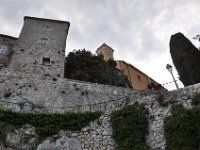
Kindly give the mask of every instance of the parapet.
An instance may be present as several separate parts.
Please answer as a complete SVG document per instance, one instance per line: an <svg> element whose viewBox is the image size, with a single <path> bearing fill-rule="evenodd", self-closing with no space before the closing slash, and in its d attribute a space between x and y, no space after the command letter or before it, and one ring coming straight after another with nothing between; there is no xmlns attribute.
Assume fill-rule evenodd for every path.
<svg viewBox="0 0 200 150"><path fill-rule="evenodd" d="M0 34L0 44L15 44L18 39L18 38L6 35L2 34Z"/></svg>
<svg viewBox="0 0 200 150"><path fill-rule="evenodd" d="M37 20L50 22L63 23L68 24L69 27L70 23L71 22L58 20L49 19L39 18L35 17L25 16L24 19L24 21L28 19L33 20Z"/></svg>

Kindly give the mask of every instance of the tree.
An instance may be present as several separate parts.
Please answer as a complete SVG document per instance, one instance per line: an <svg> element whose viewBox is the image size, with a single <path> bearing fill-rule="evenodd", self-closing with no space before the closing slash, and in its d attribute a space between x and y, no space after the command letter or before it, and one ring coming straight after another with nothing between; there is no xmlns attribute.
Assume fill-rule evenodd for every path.
<svg viewBox="0 0 200 150"><path fill-rule="evenodd" d="M200 35L199 34L194 37L193 38L194 40L198 40L200 43ZM200 47L197 48L200 49Z"/></svg>
<svg viewBox="0 0 200 150"><path fill-rule="evenodd" d="M112 60L107 61L104 61L102 56L98 56L94 55L89 51L88 51L84 49L82 50L73 50L75 51L69 53L65 59L65 72L64 77L73 79L102 84L106 84L115 86L130 87L130 83L128 80L127 76L124 75L121 71L116 68L116 62Z"/></svg>
<svg viewBox="0 0 200 150"><path fill-rule="evenodd" d="M200 82L200 52L185 36L181 33L177 33L173 35L172 34L170 41L170 51L173 62L179 74L180 78L180 79L185 86L186 86L198 83Z"/></svg>

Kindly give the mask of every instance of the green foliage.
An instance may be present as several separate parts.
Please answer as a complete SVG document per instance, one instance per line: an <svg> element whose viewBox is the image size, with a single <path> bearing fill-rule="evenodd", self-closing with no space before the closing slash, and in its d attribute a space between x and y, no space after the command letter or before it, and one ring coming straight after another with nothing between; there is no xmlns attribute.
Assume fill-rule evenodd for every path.
<svg viewBox="0 0 200 150"><path fill-rule="evenodd" d="M180 79L185 86L186 86L198 83L200 82L200 51L185 37L182 33L178 33L174 35L173 34L170 40L170 51L173 62L179 74L180 78Z"/></svg>
<svg viewBox="0 0 200 150"><path fill-rule="evenodd" d="M200 93L198 93L194 94L194 96L192 98L192 105L196 107L199 107L200 105Z"/></svg>
<svg viewBox="0 0 200 150"><path fill-rule="evenodd" d="M200 144L199 140L200 138L200 93L196 93L192 98L192 102L193 108L191 109L185 109L182 104L181 106L180 104L172 105L171 110L171 115L165 118L164 123L164 127L166 142L166 150L199 150Z"/></svg>
<svg viewBox="0 0 200 150"><path fill-rule="evenodd" d="M156 99L160 106L165 107L169 106L167 105L169 104L165 101L164 96L165 95L159 94Z"/></svg>
<svg viewBox="0 0 200 150"><path fill-rule="evenodd" d="M148 112L145 108L144 105L140 105L137 103L136 103L133 105L127 106L119 110L111 112L111 123L113 131L113 138L117 144L116 149L119 150L147 150L148 148L147 144L146 143L145 137L148 132Z"/></svg>
<svg viewBox="0 0 200 150"><path fill-rule="evenodd" d="M112 60L107 61L104 61L102 56L97 56L93 55L90 51L86 51L85 49L81 50L73 50L75 51L69 53L66 58L65 61L65 78L68 78L90 82L102 84L106 84L110 85L126 87L129 86L130 88L130 83L128 80L127 76L123 75L121 71L116 68L116 62Z"/></svg>
<svg viewBox="0 0 200 150"><path fill-rule="evenodd" d="M159 94L156 98L156 99L160 106L165 107L166 107L170 104L172 104L176 101L168 100L170 101L165 101L164 95L163 94Z"/></svg>
<svg viewBox="0 0 200 150"><path fill-rule="evenodd" d="M1 139L5 136L6 132L15 129L19 128L26 124L30 124L35 127L38 134L40 138L44 138L52 135L55 134L61 130L79 130L84 127L86 126L92 121L99 118L101 114L102 113L98 111L96 112L85 112L83 113L79 112L75 112L55 113L19 113L10 111L6 111L0 110L0 131Z"/></svg>
<svg viewBox="0 0 200 150"><path fill-rule="evenodd" d="M171 116L166 117L164 121L164 127L166 142L166 150L198 150L198 137L195 126L194 127L195 122L191 110L187 110L181 105L172 105L171 112Z"/></svg>

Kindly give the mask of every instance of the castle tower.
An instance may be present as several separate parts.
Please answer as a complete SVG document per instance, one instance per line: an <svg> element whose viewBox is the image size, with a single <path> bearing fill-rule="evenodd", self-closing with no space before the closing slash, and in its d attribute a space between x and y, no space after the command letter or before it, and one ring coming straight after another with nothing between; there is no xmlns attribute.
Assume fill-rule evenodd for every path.
<svg viewBox="0 0 200 150"><path fill-rule="evenodd" d="M114 50L109 46L107 44L103 43L96 51L97 55L103 55L104 59L104 60L108 61L109 59L114 60L113 54Z"/></svg>
<svg viewBox="0 0 200 150"><path fill-rule="evenodd" d="M70 24L69 22L54 20L39 18L24 16L24 24L16 45L12 59L10 68L11 67L14 73L22 74L21 73L43 76L41 75L56 77L63 77L64 75L65 50L66 42L67 37Z"/></svg>

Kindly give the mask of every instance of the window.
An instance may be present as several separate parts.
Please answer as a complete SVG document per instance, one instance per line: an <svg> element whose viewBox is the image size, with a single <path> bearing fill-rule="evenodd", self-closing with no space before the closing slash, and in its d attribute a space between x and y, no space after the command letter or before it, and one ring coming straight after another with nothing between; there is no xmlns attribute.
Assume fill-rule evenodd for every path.
<svg viewBox="0 0 200 150"><path fill-rule="evenodd" d="M50 58L44 57L43 56L42 64L45 65L50 65Z"/></svg>
<svg viewBox="0 0 200 150"><path fill-rule="evenodd" d="M51 29L51 26L47 25L46 24L46 29L49 30Z"/></svg>
<svg viewBox="0 0 200 150"><path fill-rule="evenodd" d="M1 46L0 44L0 54L5 54L8 48L6 47L8 46Z"/></svg>
<svg viewBox="0 0 200 150"><path fill-rule="evenodd" d="M44 25L40 28L42 28L42 30L46 32L51 31L51 26L49 25Z"/></svg>
<svg viewBox="0 0 200 150"><path fill-rule="evenodd" d="M48 44L48 39L46 38L40 38L40 43L43 44Z"/></svg>
<svg viewBox="0 0 200 150"><path fill-rule="evenodd" d="M137 75L139 81L141 81L141 76L139 75Z"/></svg>
<svg viewBox="0 0 200 150"><path fill-rule="evenodd" d="M113 52L112 51L108 51L107 53L109 56L113 56Z"/></svg>

